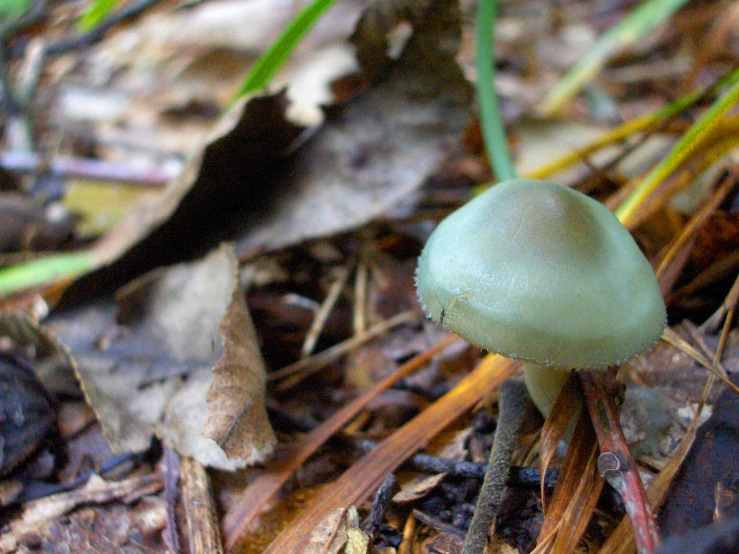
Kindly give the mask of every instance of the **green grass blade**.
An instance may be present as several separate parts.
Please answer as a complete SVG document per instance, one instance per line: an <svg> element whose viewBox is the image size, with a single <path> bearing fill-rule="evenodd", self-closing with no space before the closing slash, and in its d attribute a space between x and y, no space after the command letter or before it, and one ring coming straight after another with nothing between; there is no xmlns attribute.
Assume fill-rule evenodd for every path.
<svg viewBox="0 0 739 554"><path fill-rule="evenodd" d="M634 10L619 23L601 36L594 46L575 66L547 96L544 100L541 108L544 114L549 115L561 107L564 102L574 95L599 72L606 62L612 55L623 47L632 44L669 17L688 0L645 0L639 7Z"/></svg>
<svg viewBox="0 0 739 554"><path fill-rule="evenodd" d="M81 31L88 31L94 28L104 21L118 2L118 0L96 0L85 14L81 18L78 25Z"/></svg>
<svg viewBox="0 0 739 554"><path fill-rule="evenodd" d="M316 0L304 9L288 26L268 51L263 54L247 76L234 100L244 95L264 88L275 73L282 65L301 39L314 25L327 9L334 4L337 0Z"/></svg>
<svg viewBox="0 0 739 554"><path fill-rule="evenodd" d="M51 283L57 280L77 277L96 268L99 264L97 257L92 252L78 252L74 253L52 255L13 266L0 269L0 294L8 294Z"/></svg>
<svg viewBox="0 0 739 554"><path fill-rule="evenodd" d="M476 31L476 42L477 92L480 109L480 118L486 150L497 180L501 181L516 178L516 172L512 162L505 134L504 126L500 112L498 98L495 86L494 43L494 28L497 11L497 0L480 0L477 10Z"/></svg>
<svg viewBox="0 0 739 554"><path fill-rule="evenodd" d="M30 8L32 0L0 0L0 23L4 22L5 19L14 20L19 18Z"/></svg>
<svg viewBox="0 0 739 554"><path fill-rule="evenodd" d="M639 185L625 201L615 211L616 215L626 226L641 203L676 169L702 145L702 141L709 135L725 113L739 101L739 72L733 72L733 81L727 91L717 99L714 103L703 115L680 139L667 156L648 173Z"/></svg>

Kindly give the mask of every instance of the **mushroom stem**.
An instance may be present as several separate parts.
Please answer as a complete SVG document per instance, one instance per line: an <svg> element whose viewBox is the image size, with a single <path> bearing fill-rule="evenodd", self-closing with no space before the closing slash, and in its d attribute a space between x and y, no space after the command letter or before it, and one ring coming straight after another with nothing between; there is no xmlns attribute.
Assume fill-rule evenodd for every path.
<svg viewBox="0 0 739 554"><path fill-rule="evenodd" d="M482 554L486 549L491 528L499 510L504 489L510 472L512 455L518 441L526 399L526 389L522 382L508 379L499 388L499 413L487 470L478 498L474 514L462 548L462 554Z"/></svg>
<svg viewBox="0 0 739 554"><path fill-rule="evenodd" d="M541 413L546 418L549 414L554 403L560 391L570 377L570 371L531 362L524 362L522 365L526 384L530 397Z"/></svg>

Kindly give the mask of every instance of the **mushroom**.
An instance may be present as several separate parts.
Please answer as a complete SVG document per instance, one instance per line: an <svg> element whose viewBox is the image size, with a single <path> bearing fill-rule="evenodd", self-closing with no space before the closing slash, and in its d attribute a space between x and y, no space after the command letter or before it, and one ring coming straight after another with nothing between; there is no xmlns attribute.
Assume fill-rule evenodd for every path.
<svg viewBox="0 0 739 554"><path fill-rule="evenodd" d="M444 219L431 235L419 259L416 275L418 297L428 317L474 344L492 352L523 360L526 383L531 398L546 417L569 372L561 370L603 368L618 364L648 349L658 340L666 324L666 310L653 270L626 228L605 206L581 193L556 183L529 179L512 179L495 185Z"/></svg>

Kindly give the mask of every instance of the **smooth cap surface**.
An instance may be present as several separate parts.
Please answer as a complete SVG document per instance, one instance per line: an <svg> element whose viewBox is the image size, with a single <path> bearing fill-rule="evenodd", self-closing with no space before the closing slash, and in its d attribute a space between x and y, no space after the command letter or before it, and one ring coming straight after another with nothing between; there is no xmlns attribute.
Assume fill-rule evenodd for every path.
<svg viewBox="0 0 739 554"><path fill-rule="evenodd" d="M602 367L616 364L649 349L659 338L666 324L665 306L653 270L627 230L607 208L593 199L559 184L529 179L515 179L500 183L472 200L442 221L431 235L419 259L416 276L418 297L426 313L430 318L474 344L496 353L558 367Z"/></svg>

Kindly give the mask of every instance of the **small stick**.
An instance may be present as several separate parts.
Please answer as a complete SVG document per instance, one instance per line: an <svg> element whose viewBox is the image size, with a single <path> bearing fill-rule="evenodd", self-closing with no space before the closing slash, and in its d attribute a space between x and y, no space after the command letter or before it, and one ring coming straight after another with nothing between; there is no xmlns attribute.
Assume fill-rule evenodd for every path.
<svg viewBox="0 0 739 554"><path fill-rule="evenodd" d="M165 478L164 485L164 494L166 501L167 525L163 532L163 537L166 544L174 553L180 551L179 536L177 530L176 508L179 491L177 485L180 478L180 462L178 454L174 450L165 447L162 463Z"/></svg>
<svg viewBox="0 0 739 554"><path fill-rule="evenodd" d="M365 519L361 526L362 530L370 535L374 539L378 529L384 518L388 506L393 497L400 489L397 480L391 472L385 479L382 484L378 489L374 498L370 512Z"/></svg>
<svg viewBox="0 0 739 554"><path fill-rule="evenodd" d="M489 464L476 462L455 460L422 453L419 453L405 463L404 467L421 472L433 474L445 473L452 476L482 480L485 476ZM539 468L511 466L508 479L506 485L510 488L525 488L538 491L540 487L541 475ZM545 488L550 490L554 488L559 475L559 469L551 469L546 471L544 481ZM354 446L364 451L368 451L377 446L376 442L365 439L354 441Z"/></svg>
<svg viewBox="0 0 739 554"><path fill-rule="evenodd" d="M309 329L301 349L301 359L305 359L312 354L319 337L325 326L327 320L347 282L353 262L351 262L344 267L341 267L332 284L330 285L329 290Z"/></svg>
<svg viewBox="0 0 739 554"><path fill-rule="evenodd" d="M499 415L486 474L478 499L474 515L468 532L465 538L462 554L482 554L486 548L491 527L498 513L504 488L510 471L512 455L518 440L521 425L523 421L524 404L528 396L524 382L508 380L499 387Z"/></svg>
<svg viewBox="0 0 739 554"><path fill-rule="evenodd" d="M184 457L181 462L182 488L182 505L185 511L187 535L191 554L220 554L224 552L220 531L216 506L213 498L210 480L203 466L192 458Z"/></svg>
<svg viewBox="0 0 739 554"><path fill-rule="evenodd" d="M607 393L604 372L586 370L579 373L585 394L587 405L602 452L597 463L598 470L602 477L622 496L627 514L631 522L638 554L653 553L661 542L657 526L650 508L642 481L625 440L612 399Z"/></svg>

